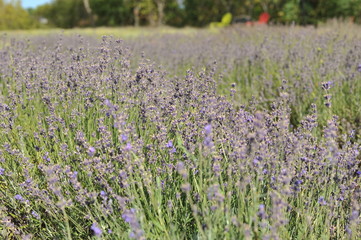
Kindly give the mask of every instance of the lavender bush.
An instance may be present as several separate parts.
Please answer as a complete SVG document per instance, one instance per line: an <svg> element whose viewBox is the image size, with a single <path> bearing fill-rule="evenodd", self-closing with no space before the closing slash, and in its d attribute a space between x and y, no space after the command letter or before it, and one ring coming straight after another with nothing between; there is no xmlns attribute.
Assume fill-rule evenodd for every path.
<svg viewBox="0 0 361 240"><path fill-rule="evenodd" d="M32 37L28 40L3 36L0 40L0 233L3 239L355 239L361 238L360 211L361 191L360 144L360 110L359 103L361 91L359 65L361 61L360 39L329 32L303 28L297 29L270 28L259 30L226 29L219 33L202 33L190 36L172 35L142 37L128 41L117 40L111 37L65 36Z"/></svg>

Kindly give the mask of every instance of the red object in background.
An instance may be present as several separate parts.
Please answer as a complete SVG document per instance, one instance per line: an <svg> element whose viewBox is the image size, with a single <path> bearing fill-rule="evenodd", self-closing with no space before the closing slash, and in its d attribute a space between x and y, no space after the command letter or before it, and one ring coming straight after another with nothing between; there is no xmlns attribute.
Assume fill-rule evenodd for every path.
<svg viewBox="0 0 361 240"><path fill-rule="evenodd" d="M265 13L262 13L259 17L258 23L263 24L267 24L270 18L270 15L268 13L264 12Z"/></svg>

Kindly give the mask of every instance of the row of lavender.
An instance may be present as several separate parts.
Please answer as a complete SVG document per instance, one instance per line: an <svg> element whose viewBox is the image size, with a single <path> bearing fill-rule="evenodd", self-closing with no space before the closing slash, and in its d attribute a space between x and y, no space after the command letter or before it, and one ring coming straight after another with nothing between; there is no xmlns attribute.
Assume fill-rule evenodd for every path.
<svg viewBox="0 0 361 240"><path fill-rule="evenodd" d="M1 38L0 47L0 232L5 239L239 239L245 238L264 239L325 239L359 238L361 233L360 220L360 149L357 130L358 104L360 86L356 62L361 58L358 40L308 29L278 29L241 31L229 29L221 34L200 33L194 36L165 35L161 38L155 37L140 38L125 42L106 37L100 40L89 37L50 36L46 38L34 36L30 41ZM350 116L341 113L339 109L351 111ZM326 122L320 131L322 121Z"/></svg>
<svg viewBox="0 0 361 240"><path fill-rule="evenodd" d="M148 38L143 38L126 42L136 56L140 56L142 53L161 64L172 74L183 75L186 70L191 68L199 70L217 61L217 73L221 75L217 79L218 93L229 95L231 83L236 83L235 87L236 93L233 97L236 103L245 104L256 99L259 107L270 109L270 105L280 93L280 89L283 80L287 80L290 96L291 124L297 126L304 116L308 114L312 103L317 103L320 112L319 121L320 125L319 132L325 125L333 113L341 117L340 123L345 133L353 129L360 135L361 121L361 108L358 104L361 100L361 49L360 36L356 34L360 29L349 26L349 32L334 31L335 29L291 28L261 28L247 29L239 28L227 29L218 34L201 33L192 37L179 35L170 35ZM332 114L329 114L330 109L325 105L325 95L333 99ZM331 90L325 92L321 86L321 82L329 82L333 85Z"/></svg>

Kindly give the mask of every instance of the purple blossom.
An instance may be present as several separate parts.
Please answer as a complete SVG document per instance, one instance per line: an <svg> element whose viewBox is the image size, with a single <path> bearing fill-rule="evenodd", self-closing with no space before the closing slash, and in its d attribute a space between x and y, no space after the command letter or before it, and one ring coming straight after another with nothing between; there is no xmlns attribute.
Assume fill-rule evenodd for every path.
<svg viewBox="0 0 361 240"><path fill-rule="evenodd" d="M51 160L49 156L48 157L49 153L47 151L43 157L44 160L48 162L50 162L50 160Z"/></svg>
<svg viewBox="0 0 361 240"><path fill-rule="evenodd" d="M323 205L327 205L327 203L324 197L322 195L320 198L319 196L318 202L319 204L325 206Z"/></svg>
<svg viewBox="0 0 361 240"><path fill-rule="evenodd" d="M93 223L90 229L92 230L94 235L98 237L100 237L102 233L102 231L99 227L97 223Z"/></svg>
<svg viewBox="0 0 361 240"><path fill-rule="evenodd" d="M166 145L167 148L170 148L169 153L173 154L174 153L176 152L176 148L174 147L172 139L171 141L170 139Z"/></svg>
<svg viewBox="0 0 361 240"><path fill-rule="evenodd" d="M127 210L126 209L122 215L123 220L129 224L131 228L131 230L130 235L129 233L130 238L134 238L138 239L142 237L144 233L137 219L136 215L136 211L134 208L130 208L132 209Z"/></svg>
<svg viewBox="0 0 361 240"><path fill-rule="evenodd" d="M170 139L166 145L167 148L172 148L173 146L173 141L171 140Z"/></svg>
<svg viewBox="0 0 361 240"><path fill-rule="evenodd" d="M260 204L259 207L258 215L261 219L265 219L266 218L265 205L264 204Z"/></svg>
<svg viewBox="0 0 361 240"><path fill-rule="evenodd" d="M4 175L5 169L4 169L0 167L0 176L3 175Z"/></svg>
<svg viewBox="0 0 361 240"><path fill-rule="evenodd" d="M212 184L207 190L207 196L208 200L213 201L217 201L219 203L223 202L225 198L223 194L220 189L219 185L217 184Z"/></svg>
<svg viewBox="0 0 361 240"><path fill-rule="evenodd" d="M131 223L136 221L136 214L135 216L136 210L133 208L130 209L125 211L122 216L123 220L128 223Z"/></svg>
<svg viewBox="0 0 361 240"><path fill-rule="evenodd" d="M120 177L124 180L126 180L128 177L128 175L126 171L122 170L120 170L119 174L119 178Z"/></svg>
<svg viewBox="0 0 361 240"><path fill-rule="evenodd" d="M211 148L215 145L214 144L211 137L210 136L206 136L208 137L205 137L204 142L203 142L206 147Z"/></svg>
<svg viewBox="0 0 361 240"><path fill-rule="evenodd" d="M333 82L331 81L326 81L328 82L323 82L321 83L322 87L322 89L326 91L330 90L333 85Z"/></svg>
<svg viewBox="0 0 361 240"><path fill-rule="evenodd" d="M205 137L203 142L206 147L211 148L214 146L214 145L211 134L212 132L212 128L211 124L207 124L204 128L205 132Z"/></svg>
<svg viewBox="0 0 361 240"><path fill-rule="evenodd" d="M128 140L128 136L125 134L121 134L121 138L123 142L126 142Z"/></svg>
<svg viewBox="0 0 361 240"><path fill-rule="evenodd" d="M129 143L127 143L125 147L125 150L130 151L132 149L132 145Z"/></svg>
<svg viewBox="0 0 361 240"><path fill-rule="evenodd" d="M112 106L111 102L107 99L105 99L104 102L104 104L110 108L112 107Z"/></svg>
<svg viewBox="0 0 361 240"><path fill-rule="evenodd" d="M90 157L94 156L94 155L96 151L97 150L93 147L89 147L88 150L88 154Z"/></svg>
<svg viewBox="0 0 361 240"><path fill-rule="evenodd" d="M298 186L302 184L303 182L303 181L299 179L295 181L295 185Z"/></svg>
<svg viewBox="0 0 361 240"><path fill-rule="evenodd" d="M206 135L210 135L212 132L212 125L211 124L207 124L204 128L205 132Z"/></svg>
<svg viewBox="0 0 361 240"><path fill-rule="evenodd" d="M40 219L40 217L38 213L33 210L31 213L36 219Z"/></svg>
<svg viewBox="0 0 361 240"><path fill-rule="evenodd" d="M19 201L24 201L24 198L20 195L18 194L14 196L15 199Z"/></svg>

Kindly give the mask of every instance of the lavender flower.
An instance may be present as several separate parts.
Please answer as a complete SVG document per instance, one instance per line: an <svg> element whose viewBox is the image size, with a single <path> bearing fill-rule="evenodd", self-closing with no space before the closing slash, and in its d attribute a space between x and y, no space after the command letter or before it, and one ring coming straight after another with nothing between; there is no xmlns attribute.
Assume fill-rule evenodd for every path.
<svg viewBox="0 0 361 240"><path fill-rule="evenodd" d="M176 150L174 146L173 145L173 141L171 140L170 139L166 145L167 148L170 148L169 152L172 154L176 152Z"/></svg>
<svg viewBox="0 0 361 240"><path fill-rule="evenodd" d="M171 140L170 139L166 145L167 148L172 148L173 146L173 141Z"/></svg>
<svg viewBox="0 0 361 240"><path fill-rule="evenodd" d="M128 136L125 134L121 134L121 138L123 142L126 142L128 140Z"/></svg>
<svg viewBox="0 0 361 240"><path fill-rule="evenodd" d="M102 235L102 231L99 227L97 223L93 223L90 229L92 230L94 235L98 237L100 237Z"/></svg>
<svg viewBox="0 0 361 240"><path fill-rule="evenodd" d="M320 198L319 196L318 202L319 204L325 206L323 205L327 205L327 203L323 196L321 196Z"/></svg>
<svg viewBox="0 0 361 240"><path fill-rule="evenodd" d="M212 134L212 128L211 124L207 124L204 128L205 132L204 145L209 148L212 148L214 145L211 134Z"/></svg>
<svg viewBox="0 0 361 240"><path fill-rule="evenodd" d="M50 160L51 160L49 156L48 157L49 153L47 151L43 157L44 160L48 162L50 162Z"/></svg>
<svg viewBox="0 0 361 240"><path fill-rule="evenodd" d="M205 132L206 135L210 135L212 132L212 125L211 124L207 124L204 128Z"/></svg>
<svg viewBox="0 0 361 240"><path fill-rule="evenodd" d="M31 213L36 219L40 219L40 217L38 213L33 210Z"/></svg>
<svg viewBox="0 0 361 240"><path fill-rule="evenodd" d="M128 223L130 224L131 230L130 235L129 233L130 238L133 238L138 239L142 237L144 233L137 219L136 215L136 211L134 208L130 208L132 209L127 210L126 209L122 215L123 220Z"/></svg>
<svg viewBox="0 0 361 240"><path fill-rule="evenodd" d="M322 87L322 89L326 91L330 90L333 85L333 82L331 81L326 81L328 82L323 82L321 83Z"/></svg>
<svg viewBox="0 0 361 240"><path fill-rule="evenodd" d="M125 147L125 150L130 151L132 149L132 145L129 143L127 143Z"/></svg>
<svg viewBox="0 0 361 240"><path fill-rule="evenodd" d="M107 99L104 100L104 105L105 105L110 108L113 107L113 106L109 100Z"/></svg>
<svg viewBox="0 0 361 240"><path fill-rule="evenodd" d="M258 215L261 219L265 219L266 218L265 205L264 204L260 204L259 207Z"/></svg>
<svg viewBox="0 0 361 240"><path fill-rule="evenodd" d="M188 172L186 168L185 167L184 162L181 161L177 163L176 168L177 172L184 178L182 179L186 179L188 176Z"/></svg>
<svg viewBox="0 0 361 240"><path fill-rule="evenodd" d="M14 196L15 199L22 202L23 200L24 202L24 198L20 195L18 194Z"/></svg>
<svg viewBox="0 0 361 240"><path fill-rule="evenodd" d="M89 147L88 150L88 154L90 157L94 156L94 155L96 151L94 147Z"/></svg>

